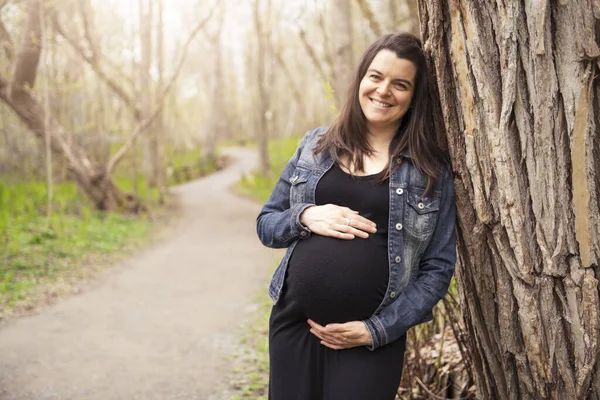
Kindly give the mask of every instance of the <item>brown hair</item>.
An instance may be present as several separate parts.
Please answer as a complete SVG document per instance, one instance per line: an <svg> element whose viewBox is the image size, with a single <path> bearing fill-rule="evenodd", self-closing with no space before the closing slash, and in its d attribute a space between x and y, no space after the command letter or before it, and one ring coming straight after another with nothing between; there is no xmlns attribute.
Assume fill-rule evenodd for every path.
<svg viewBox="0 0 600 400"><path fill-rule="evenodd" d="M340 156L347 156L357 171L364 171L363 159L374 151L367 142L367 121L359 102L359 86L375 56L382 50L389 50L395 53L397 57L411 61L416 66L416 73L412 105L403 117L397 132L390 145L390 160L397 158L403 161L403 154L408 153L414 166L427 177L426 194L442 174L443 167L447 160L447 155L437 144L433 125L432 102L430 96L428 71L420 40L410 33L395 33L379 37L364 53L348 93L348 97L340 114L319 141L314 153L327 152L337 164L341 164ZM379 182L387 179L390 175L389 162L378 177ZM398 169L400 163L393 166Z"/></svg>

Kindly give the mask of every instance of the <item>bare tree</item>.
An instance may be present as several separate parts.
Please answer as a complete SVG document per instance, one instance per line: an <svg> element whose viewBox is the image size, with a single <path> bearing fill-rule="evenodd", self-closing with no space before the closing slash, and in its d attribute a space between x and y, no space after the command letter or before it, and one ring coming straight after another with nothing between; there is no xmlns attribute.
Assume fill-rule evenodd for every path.
<svg viewBox="0 0 600 400"><path fill-rule="evenodd" d="M34 91L35 84L41 52L42 0L29 0L26 5L26 17L23 22L20 42L12 62L12 71L11 78L0 77L0 97L35 135L43 141L48 133L50 146L53 152L62 156L67 163L69 175L90 198L98 209L104 210L125 207L130 203L136 210L139 206L129 199L115 184L111 177L114 168L132 146L138 137L143 134L163 107L165 97L172 87L181 70L190 43L211 16L199 22L186 41L183 54L171 78L158 96L159 101L153 112L135 128L125 143L109 161L107 165L95 164L81 148L67 140L67 134L61 123L39 101Z"/></svg>
<svg viewBox="0 0 600 400"><path fill-rule="evenodd" d="M163 139L165 126L164 119L164 112L161 110L155 121L155 160L157 184L159 191L159 202L160 204L164 203L165 172L163 159L162 146L165 142ZM157 36L156 45L158 78L157 87L162 88L164 84L164 24L163 20L164 12L164 5L163 0L156 0L157 10Z"/></svg>
<svg viewBox="0 0 600 400"><path fill-rule="evenodd" d="M153 99L152 83L150 75L150 70L152 66L152 26L154 21L153 11L154 2L150 0L138 0L138 4L140 23L140 38L141 60L139 66L140 87L142 119L147 117L150 113L154 104ZM147 181L150 186L156 186L158 181L159 169L157 132L151 125L143 141L144 146L143 169Z"/></svg>
<svg viewBox="0 0 600 400"><path fill-rule="evenodd" d="M357 0L359 7L364 18L369 22L369 26L373 33L377 36L382 35L383 31L381 25L375 15L368 0ZM390 14L393 15L392 20L396 21L394 12L395 12L397 5L396 6L397 1L389 0L390 4Z"/></svg>
<svg viewBox="0 0 600 400"><path fill-rule="evenodd" d="M44 122L44 141L45 147L46 169L48 194L47 199L47 211L46 215L47 219L47 226L50 228L53 210L53 194L54 186L52 162L52 154L49 130L50 126L50 115L49 111L50 107L49 84L48 61L45 62L43 81L43 107L45 115ZM40 38L41 46L47 46L48 42L48 30L44 7L39 8L41 27L40 25L41 34Z"/></svg>
<svg viewBox="0 0 600 400"><path fill-rule="evenodd" d="M479 397L485 399L600 399L599 353L600 309L598 278L600 270L600 81L598 77L600 53L600 10L594 2L480 2L419 0L421 30L441 105L436 131L445 134L453 161L458 215L458 257L457 277L464 311L464 322L469 332L472 361Z"/></svg>
<svg viewBox="0 0 600 400"><path fill-rule="evenodd" d="M261 0L255 0L254 7L254 25L257 36L258 51L257 52L257 64L256 68L258 89L259 93L258 100L258 117L257 136L259 148L259 156L260 170L263 175L269 175L271 170L268 148L268 141L269 135L267 118L270 112L269 107L269 97L265 81L265 70L267 63L266 56L268 43L261 18L261 11L265 14L268 14L269 0L267 0L265 9L268 11L266 12L260 8Z"/></svg>
<svg viewBox="0 0 600 400"><path fill-rule="evenodd" d="M418 0L406 0L407 14L403 17L399 17L397 9L398 5L394 0L389 0L391 4L390 4L394 17L395 15L394 24L394 31L398 31L400 24L408 24L407 30L416 36L420 37L419 21Z"/></svg>
<svg viewBox="0 0 600 400"><path fill-rule="evenodd" d="M222 135L225 116L223 106L225 94L223 90L224 85L223 78L224 73L223 68L221 35L222 31L225 10L220 10L214 24L215 28L211 33L205 32L208 39L211 45L211 52L214 59L210 65L209 78L209 87L210 99L208 107L208 117L205 129L205 138L203 152L205 158L214 161L216 158L216 146L217 138Z"/></svg>
<svg viewBox="0 0 600 400"><path fill-rule="evenodd" d="M331 42L333 47L333 64L335 68L333 79L334 95L338 111L345 100L352 80L354 66L353 64L352 43L351 2L347 0L332 0L332 8L329 14L330 18L330 24L329 22Z"/></svg>

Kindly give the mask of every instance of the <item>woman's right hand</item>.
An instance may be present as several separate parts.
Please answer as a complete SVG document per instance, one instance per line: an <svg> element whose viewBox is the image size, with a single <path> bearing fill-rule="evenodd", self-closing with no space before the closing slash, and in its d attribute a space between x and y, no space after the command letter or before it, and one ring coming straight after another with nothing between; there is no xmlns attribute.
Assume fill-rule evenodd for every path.
<svg viewBox="0 0 600 400"><path fill-rule="evenodd" d="M300 222L314 233L324 236L328 236L336 238L350 240L356 237L368 238L370 233L376 233L376 224L373 222L359 215L359 213L348 208L331 204L320 206L312 206L304 210L300 216Z"/></svg>

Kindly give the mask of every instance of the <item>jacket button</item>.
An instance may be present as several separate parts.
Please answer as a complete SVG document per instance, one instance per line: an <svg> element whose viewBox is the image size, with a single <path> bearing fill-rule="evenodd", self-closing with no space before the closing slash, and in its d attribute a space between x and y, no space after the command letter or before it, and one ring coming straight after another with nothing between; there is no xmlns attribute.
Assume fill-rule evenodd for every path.
<svg viewBox="0 0 600 400"><path fill-rule="evenodd" d="M390 294L390 298L395 298L396 297L396 293L395 292L391 292Z"/></svg>
<svg viewBox="0 0 600 400"><path fill-rule="evenodd" d="M398 263L402 262L401 261L401 257L400 256L396 256L395 258L395 262Z"/></svg>
<svg viewBox="0 0 600 400"><path fill-rule="evenodd" d="M301 231L300 234L300 236L305 237L307 236L307 232L305 231Z"/></svg>
<svg viewBox="0 0 600 400"><path fill-rule="evenodd" d="M290 181L292 184L296 182L297 181L299 177L296 175L297 176L293 176L290 180Z"/></svg>
<svg viewBox="0 0 600 400"><path fill-rule="evenodd" d="M420 209L424 209L425 206L424 205L421 201L419 204L418 202L418 208Z"/></svg>
<svg viewBox="0 0 600 400"><path fill-rule="evenodd" d="M401 231L403 227L401 223L397 223L396 226L395 226L398 231Z"/></svg>
<svg viewBox="0 0 600 400"><path fill-rule="evenodd" d="M398 188L396 191L396 192L398 195L402 195L403 194L403 190L402 188Z"/></svg>

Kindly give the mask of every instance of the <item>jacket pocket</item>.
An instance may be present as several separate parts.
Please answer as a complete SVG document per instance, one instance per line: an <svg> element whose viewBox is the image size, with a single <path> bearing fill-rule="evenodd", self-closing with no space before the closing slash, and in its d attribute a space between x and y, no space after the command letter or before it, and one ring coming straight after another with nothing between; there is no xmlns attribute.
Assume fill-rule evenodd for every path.
<svg viewBox="0 0 600 400"><path fill-rule="evenodd" d="M440 201L439 197L421 197L422 190L409 190L407 197L407 206L405 209L405 219L406 229L413 235L420 239L426 239L434 230L437 220L438 212L439 214Z"/></svg>
<svg viewBox="0 0 600 400"><path fill-rule="evenodd" d="M291 186L290 189L290 205L292 205L305 202L306 194L306 189L309 178L312 172L309 170L301 168L296 168L290 179Z"/></svg>

